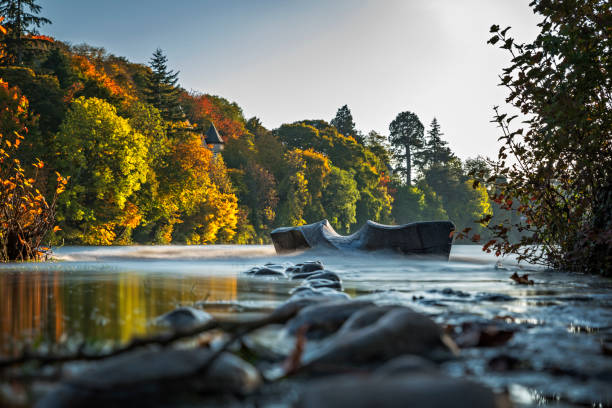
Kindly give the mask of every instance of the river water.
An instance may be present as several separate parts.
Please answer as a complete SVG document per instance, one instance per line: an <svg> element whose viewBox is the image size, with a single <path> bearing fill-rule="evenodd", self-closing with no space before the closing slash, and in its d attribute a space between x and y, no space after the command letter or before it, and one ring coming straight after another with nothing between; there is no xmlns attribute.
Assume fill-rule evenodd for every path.
<svg viewBox="0 0 612 408"><path fill-rule="evenodd" d="M298 283L287 279L252 277L242 273L251 267L269 262L286 264L318 259L342 277L345 292L354 297L363 296L379 303L400 303L426 313L451 330L462 325L494 323L515 332L504 345L463 349L460 359L444 364L443 369L453 376L467 376L486 383L498 390L507 389L516 405L544 404L557 406L612 405L612 280L599 277L548 271L540 268L516 264L512 259L498 259L481 251L479 246L454 246L448 262L413 259L390 254L367 254L307 253L277 257L272 246L199 246L62 247L55 250L57 261L45 263L6 264L0 266L0 355L13 355L26 345L43 349L83 341L105 348L157 329L151 322L154 318L179 306L199 306L217 317L248 318L274 307L287 299L289 290ZM528 274L536 283L531 286L518 285L508 278L515 271Z"/></svg>

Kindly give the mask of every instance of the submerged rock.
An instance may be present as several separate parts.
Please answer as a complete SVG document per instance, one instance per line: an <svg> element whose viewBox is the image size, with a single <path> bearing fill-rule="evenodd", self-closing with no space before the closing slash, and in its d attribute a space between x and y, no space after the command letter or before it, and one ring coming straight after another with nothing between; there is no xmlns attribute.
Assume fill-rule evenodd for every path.
<svg viewBox="0 0 612 408"><path fill-rule="evenodd" d="M284 271L284 267L277 265L273 265L280 267L262 266L256 266L252 268L245 272L247 274L257 276L267 276L284 277L288 277Z"/></svg>
<svg viewBox="0 0 612 408"><path fill-rule="evenodd" d="M396 226L384 225L369 221L360 229L352 235L346 236L338 235L327 220L323 220L316 223L301 226L278 228L271 232L271 237L277 253L282 253L311 248L316 248L347 251L356 250L370 251L375 250L391 250L408 255L425 255L436 256L448 259L452 244L455 227L451 221L441 221L419 222Z"/></svg>
<svg viewBox="0 0 612 408"><path fill-rule="evenodd" d="M517 299L507 294L495 293L480 293L476 295L476 300L478 301L501 302L512 301Z"/></svg>
<svg viewBox="0 0 612 408"><path fill-rule="evenodd" d="M217 395L221 394L246 395L256 389L261 383L260 375L252 365L229 353L224 353L217 358L207 370L204 369L212 351L199 348L186 350L170 349L137 351L104 360L77 377L66 380L54 391L45 396L36 406L45 408L56 407L95 407L124 406L132 404L158 406L191 394Z"/></svg>
<svg viewBox="0 0 612 408"><path fill-rule="evenodd" d="M369 377L349 375L326 378L307 385L300 394L298 402L295 406L302 408L321 408L342 407L359 408L382 407L445 408L449 407L462 408L493 408L497 406L495 396L488 388L466 380L450 378L440 375L415 374L389 377Z"/></svg>
<svg viewBox="0 0 612 408"><path fill-rule="evenodd" d="M211 315L205 311L190 307L180 307L158 317L154 320L154 324L168 326L174 329L185 329L185 328L205 323L213 319Z"/></svg>

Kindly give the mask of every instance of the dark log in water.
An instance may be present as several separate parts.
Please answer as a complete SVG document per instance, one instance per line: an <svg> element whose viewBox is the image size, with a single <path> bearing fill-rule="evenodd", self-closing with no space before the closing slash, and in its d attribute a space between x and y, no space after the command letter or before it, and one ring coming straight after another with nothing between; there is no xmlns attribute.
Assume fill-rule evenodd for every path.
<svg viewBox="0 0 612 408"><path fill-rule="evenodd" d="M455 227L451 221L438 221L418 222L396 226L382 225L369 220L366 224L353 234L346 236L339 235L326 219L315 223L301 226L278 228L271 232L271 237L277 253L285 253L305 249L316 248L346 251L359 250L363 251L384 250L390 250L409 255L424 255L440 257L448 259L452 244Z"/></svg>

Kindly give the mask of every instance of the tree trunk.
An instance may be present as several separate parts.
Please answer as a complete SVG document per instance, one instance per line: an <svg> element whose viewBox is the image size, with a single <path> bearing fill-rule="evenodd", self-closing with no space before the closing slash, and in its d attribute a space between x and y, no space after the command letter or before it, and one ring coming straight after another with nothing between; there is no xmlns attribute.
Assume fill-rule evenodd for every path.
<svg viewBox="0 0 612 408"><path fill-rule="evenodd" d="M406 182L408 186L411 186L411 153L409 145L406 145L406 176L407 178Z"/></svg>

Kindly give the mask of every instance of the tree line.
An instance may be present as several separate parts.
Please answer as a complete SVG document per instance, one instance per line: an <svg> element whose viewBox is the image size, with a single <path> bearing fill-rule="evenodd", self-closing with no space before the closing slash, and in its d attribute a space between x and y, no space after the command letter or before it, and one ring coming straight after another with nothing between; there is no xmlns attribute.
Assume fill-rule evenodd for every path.
<svg viewBox="0 0 612 408"><path fill-rule="evenodd" d="M369 219L383 223L405 223L422 220L451 219L467 242L485 242L484 249L505 255L543 244L551 265L576 269L583 253L601 270L609 259L610 238L604 226L609 224L609 93L605 95L606 37L598 16L585 13L569 19L562 6L534 0L533 7L545 17L541 35L534 44L517 45L494 25L492 43L502 41L504 50L516 48L513 62L501 84L514 89L509 100L525 113L535 115L527 130L509 131L510 118L498 112L496 118L504 133L498 160L477 157L462 161L449 149L440 122L434 117L426 128L414 112L401 111L389 125L389 135L357 130L349 106L341 106L331 120L301 120L268 130L257 117L245 118L239 105L219 96L187 91L179 85L179 73L170 69L163 50L155 50L148 65L134 63L93 46L67 44L39 34L36 29L51 22L42 16L35 0L0 0L0 13L4 18L0 42L0 101L4 119L0 121L1 164L0 197L4 211L0 215L2 258L28 258L40 245L41 230L53 243L103 245L141 243L269 243L269 231L275 227L308 223L327 218L340 233L349 233ZM226 143L222 154L213 154L202 138L213 122ZM569 69L559 73L549 66L564 51ZM571 118L555 114L577 95ZM554 86L564 100L552 100L543 83ZM582 19L588 22L588 34L570 28ZM598 7L593 0L571 0L585 8ZM577 55L555 47L557 43L580 51ZM518 159L520 168L506 162L509 153ZM571 144L575 134L581 134L582 145ZM521 253L529 260L543 260L532 253ZM581 78L565 77L574 71L583 73ZM580 56L587 58L589 65L580 64ZM43 221L54 216L56 225ZM30 252L13 250L28 247ZM512 71L521 70L514 79Z"/></svg>

